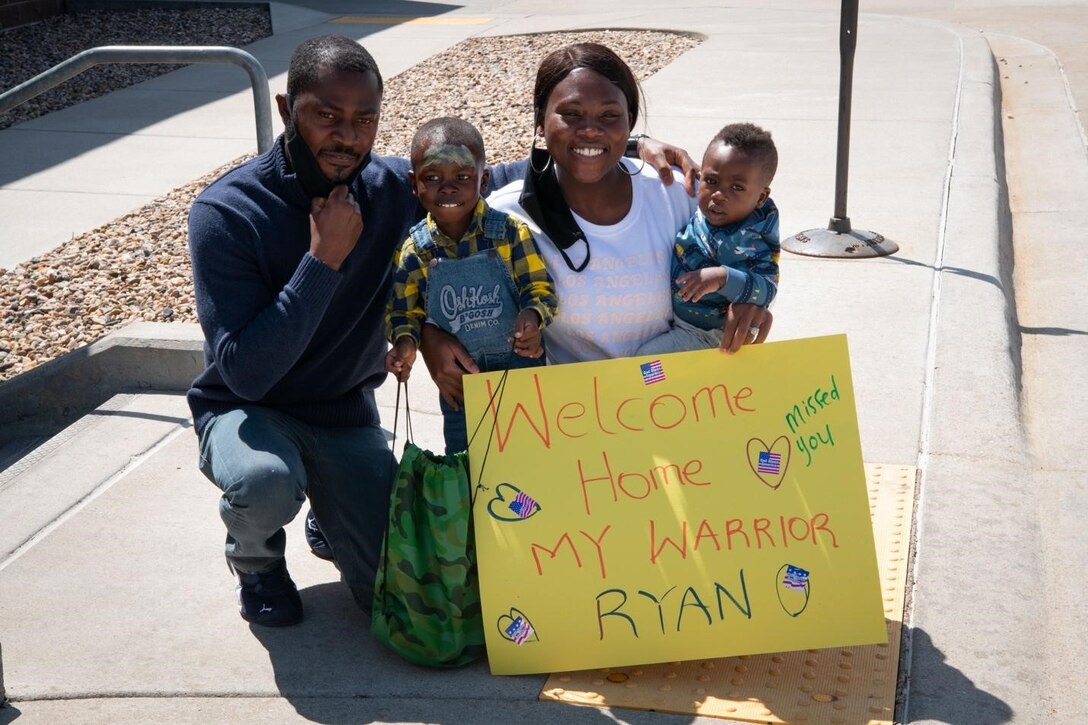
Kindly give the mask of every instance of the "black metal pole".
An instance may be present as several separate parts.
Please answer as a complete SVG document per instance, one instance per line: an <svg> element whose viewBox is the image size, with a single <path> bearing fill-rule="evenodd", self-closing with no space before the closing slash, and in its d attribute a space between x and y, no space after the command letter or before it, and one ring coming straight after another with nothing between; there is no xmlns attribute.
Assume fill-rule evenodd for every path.
<svg viewBox="0 0 1088 725"><path fill-rule="evenodd" d="M858 10L858 0L842 0L840 27L840 88L838 110L838 128L834 214L829 223L829 230L839 233L851 232L851 226L847 211L847 199L853 67L856 45Z"/></svg>
<svg viewBox="0 0 1088 725"><path fill-rule="evenodd" d="M782 250L798 254L830 258L864 258L889 255L898 251L898 244L876 232L852 228L847 212L847 191L848 183L853 65L856 45L859 0L840 0L840 70L834 212L827 227L803 231L783 240Z"/></svg>

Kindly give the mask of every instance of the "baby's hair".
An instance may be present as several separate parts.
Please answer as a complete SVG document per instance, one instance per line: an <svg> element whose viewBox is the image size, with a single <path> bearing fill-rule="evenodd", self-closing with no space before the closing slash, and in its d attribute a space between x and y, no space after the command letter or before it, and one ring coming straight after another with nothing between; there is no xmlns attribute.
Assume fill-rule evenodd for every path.
<svg viewBox="0 0 1088 725"><path fill-rule="evenodd" d="M421 161L421 156L425 148L435 144L446 144L456 146L465 146L479 163L483 163L485 159L484 141L479 131L470 122L454 117L439 117L426 122L416 132L411 143L410 155L413 166Z"/></svg>
<svg viewBox="0 0 1088 725"><path fill-rule="evenodd" d="M741 154L760 162L764 171L768 177L768 181L772 179L777 171L778 157L776 147L769 132L751 123L737 123L727 125L721 129L708 146L708 150L716 144L720 143L732 147Z"/></svg>

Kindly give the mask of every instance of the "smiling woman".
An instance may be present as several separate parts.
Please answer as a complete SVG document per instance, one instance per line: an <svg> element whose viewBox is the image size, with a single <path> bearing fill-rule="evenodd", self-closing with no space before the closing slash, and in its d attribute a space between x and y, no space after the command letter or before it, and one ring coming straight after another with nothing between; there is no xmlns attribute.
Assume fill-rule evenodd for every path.
<svg viewBox="0 0 1088 725"><path fill-rule="evenodd" d="M498 193L495 203L501 209L516 197L518 206L509 210L529 216L536 225L532 232L555 243L543 244L545 257L557 281L562 311L547 337L555 363L631 356L642 341L665 330L671 317L667 257L674 236L694 204L679 182L665 187L654 169L641 168L623 158L628 138L639 116L640 95L637 81L624 61L607 46L585 42L557 50L541 60L533 95L535 127L544 140L552 165L520 188L516 184ZM616 279L641 278L646 303L619 321L607 313L618 310L619 300L615 297ZM572 294L584 289L593 291L581 306ZM564 249L563 235L571 240Z"/></svg>
<svg viewBox="0 0 1088 725"><path fill-rule="evenodd" d="M637 82L625 65L619 66L616 75L626 88L598 72L587 67L576 68L554 85L551 81L557 74L556 70L542 65L540 75L550 75L538 83L535 100L537 112L536 124L546 142L546 148L558 170L559 183L572 211L593 224L615 224L626 215L631 203L631 185L618 164L638 115Z"/></svg>

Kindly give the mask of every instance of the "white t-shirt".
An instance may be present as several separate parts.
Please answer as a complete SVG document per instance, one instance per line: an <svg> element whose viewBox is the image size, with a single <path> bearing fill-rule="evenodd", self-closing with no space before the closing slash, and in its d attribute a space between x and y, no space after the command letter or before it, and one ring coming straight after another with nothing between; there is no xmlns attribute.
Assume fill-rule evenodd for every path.
<svg viewBox="0 0 1088 725"><path fill-rule="evenodd" d="M647 167L632 178L633 196L631 208L625 218L613 225L595 225L574 214L575 220L587 238L591 261L581 273L570 270L558 248L549 240L518 204L523 181L515 181L489 195L487 201L493 208L515 215L527 222L557 288L558 314L544 332L549 363L565 363L633 356L642 343L666 331L672 321L670 267L674 238L694 212L697 201L684 190L682 175L674 172L675 182L665 187L655 170ZM586 245L578 242L565 251L576 268L584 260ZM623 159L629 170L637 168L631 160Z"/></svg>

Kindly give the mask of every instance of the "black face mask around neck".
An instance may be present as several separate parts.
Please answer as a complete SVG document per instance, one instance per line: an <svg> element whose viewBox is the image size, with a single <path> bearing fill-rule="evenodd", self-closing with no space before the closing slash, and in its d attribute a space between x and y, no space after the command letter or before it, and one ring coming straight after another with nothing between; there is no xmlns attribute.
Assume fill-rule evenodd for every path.
<svg viewBox="0 0 1088 725"><path fill-rule="evenodd" d="M285 147L288 162L309 198L327 198L335 186L343 182L337 182L329 179L321 170L312 152L302 137L297 131L296 122L293 117L286 125L285 136Z"/></svg>
<svg viewBox="0 0 1088 725"><path fill-rule="evenodd" d="M565 200L556 175L553 161L546 149L534 148L530 150L530 162L526 170L519 202L527 214L540 228L559 250L567 266L574 272L583 272L590 260L590 251L588 241L573 216ZM580 265L575 265L565 251L579 240L586 246L585 257ZM535 169L544 169L540 173Z"/></svg>

